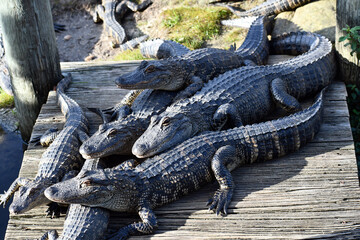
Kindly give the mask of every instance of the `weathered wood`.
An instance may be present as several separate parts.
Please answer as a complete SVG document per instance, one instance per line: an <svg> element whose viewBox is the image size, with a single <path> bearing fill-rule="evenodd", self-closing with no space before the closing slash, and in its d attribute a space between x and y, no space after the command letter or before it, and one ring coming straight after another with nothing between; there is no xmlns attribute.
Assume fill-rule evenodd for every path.
<svg viewBox="0 0 360 240"><path fill-rule="evenodd" d="M2 0L0 6L0 23L3 34L4 47L6 52L5 56L10 72L14 95L15 104L20 125L21 134L24 140L29 140L33 125L40 110L42 104L46 102L48 93L61 78L60 66L53 25L50 5L49 0L37 1L13 0Z"/></svg>
<svg viewBox="0 0 360 240"><path fill-rule="evenodd" d="M135 239L220 239L230 238L273 239L336 238L360 239L360 193L353 142L349 122L349 115L346 104L346 90L343 82L334 82L327 90L325 97L324 123L315 139L297 152L276 160L245 166L234 171L233 175L236 186L228 217L220 217L208 212L205 204L217 187L216 183L207 185L199 191L184 197L175 202L154 210L158 218L159 228L154 235L147 236L131 237ZM67 93L83 107L110 107L120 100L126 91L116 88L113 82L117 75L127 72L137 66L139 62L129 63L62 63L63 72L72 72L74 80ZM46 230L55 229L61 232L64 216L57 219L47 219L44 213L46 206L41 206L19 216L11 215L5 239L39 238ZM57 126L62 127L64 119L56 104L55 92L52 91L37 120L33 131L34 135L43 133L48 127ZM40 157L45 148L31 146L25 153L20 175L31 177L35 175ZM109 229L113 230L140 219L135 214L112 213ZM95 114L85 111L90 120L91 132L95 132L101 120Z"/></svg>
<svg viewBox="0 0 360 240"><path fill-rule="evenodd" d="M341 29L346 28L346 24L351 27L360 26L360 0L350 0L352 1L344 0L337 0L336 17L336 25L335 46L338 57L339 74L341 79L347 83L351 83L356 84L360 87L360 63L356 56L356 52L352 57L350 54L351 50L350 46L345 47L344 45L348 41L342 42L338 42L339 38L345 35L344 31Z"/></svg>

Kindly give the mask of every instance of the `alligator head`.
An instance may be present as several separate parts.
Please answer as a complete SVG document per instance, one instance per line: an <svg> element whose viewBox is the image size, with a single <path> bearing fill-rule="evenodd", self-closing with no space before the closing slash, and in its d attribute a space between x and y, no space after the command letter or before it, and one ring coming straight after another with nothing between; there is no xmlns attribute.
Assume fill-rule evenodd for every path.
<svg viewBox="0 0 360 240"><path fill-rule="evenodd" d="M130 89L147 89L170 90L177 90L183 87L185 80L185 75L186 73L181 66L182 62L180 61L158 60L160 61L142 61L140 65L137 69L132 72L123 75L117 78L115 82L119 88Z"/></svg>
<svg viewBox="0 0 360 240"><path fill-rule="evenodd" d="M191 121L185 114L181 113L175 113L167 112L158 116L156 115L151 117L151 122L148 128L137 140L133 145L132 152L136 157L141 158L152 156L177 145L182 142L194 135L194 127Z"/></svg>
<svg viewBox="0 0 360 240"><path fill-rule="evenodd" d="M52 201L62 203L75 204L79 204L92 207L102 207L116 211L129 211L135 203L135 197L138 192L135 182L132 178L127 175L127 171L113 171L113 169L109 169L105 170L101 169L95 170L83 170L75 177L65 181L52 185L45 190L45 196Z"/></svg>
<svg viewBox="0 0 360 240"><path fill-rule="evenodd" d="M28 180L24 185L20 186L18 191L15 194L12 203L9 208L9 212L13 214L18 214L23 213L37 206L49 203L50 201L46 198L44 194L44 190L49 186L52 184L47 182L43 180L39 180L35 179L34 181Z"/></svg>
<svg viewBox="0 0 360 240"><path fill-rule="evenodd" d="M88 159L92 158L103 157L115 154L124 155L131 155L131 148L136 139L139 137L144 130L141 123L142 119L138 118L130 117L126 117L128 118L118 120L113 122L107 123L100 125L98 131L94 133L91 137L84 142L79 149L80 153L84 159Z"/></svg>

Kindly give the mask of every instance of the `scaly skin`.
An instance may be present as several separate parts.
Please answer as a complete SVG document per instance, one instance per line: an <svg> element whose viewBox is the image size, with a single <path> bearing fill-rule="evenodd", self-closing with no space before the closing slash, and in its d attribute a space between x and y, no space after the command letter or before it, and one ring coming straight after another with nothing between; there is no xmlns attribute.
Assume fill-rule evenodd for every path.
<svg viewBox="0 0 360 240"><path fill-rule="evenodd" d="M67 212L62 233L59 237L56 230L52 230L44 234L41 238L41 240L51 239L54 240L72 240L76 239L81 240L100 240L104 239L110 217L110 214L108 210L103 208L91 207L83 206L79 204L71 204ZM80 174L86 170L94 170L103 167L99 166L99 159L90 159L85 162Z"/></svg>
<svg viewBox="0 0 360 240"><path fill-rule="evenodd" d="M89 158L102 157L117 154L130 154L132 146L136 140L146 129L149 126L151 117L159 114L165 110L178 97L177 93L173 92L157 90L145 90L135 101L131 109L131 114L117 119L117 121L102 124L97 132L88 139L80 148L80 152L85 159ZM266 35L264 32L264 27L260 25L253 26L248 33L252 37L247 37L242 46L237 51L243 49L244 51L239 53L247 55L248 59L252 59L257 62L266 61L268 52L267 39L265 42ZM166 47L161 50L161 55L174 56L173 54L182 54L183 51L173 51L173 47ZM183 49L180 44L174 44L175 48ZM173 44L166 41L167 44ZM149 51L155 53L153 50Z"/></svg>
<svg viewBox="0 0 360 240"><path fill-rule="evenodd" d="M190 52L190 49L189 49L183 45L178 43L171 40L154 39L154 40L147 41L140 44L140 48L141 54L145 57L150 58L163 59L168 58L172 56L180 56L186 54Z"/></svg>
<svg viewBox="0 0 360 240"><path fill-rule="evenodd" d="M137 69L130 73L122 75L115 80L118 87L128 89L155 89L173 91L184 89L181 94L182 98L188 97L192 95L202 87L204 83L226 71L246 65L251 65L262 64L266 61L268 54L265 21L265 17L259 17L254 23L253 27L245 40L243 45L239 49L235 51L211 48L207 48L195 50L183 55L162 60L148 62L144 60Z"/></svg>
<svg viewBox="0 0 360 240"><path fill-rule="evenodd" d="M258 122L270 113L278 103L287 110L294 111L301 109L297 100L313 94L329 84L335 75L336 66L331 42L320 35L302 32L288 34L271 41L273 51L281 51L289 54L301 51L305 53L290 60L272 66L258 66L244 67L229 71L210 81L198 92L190 98L179 101L173 104L158 116L153 116L149 127L135 143L132 150L133 154L140 158L152 156L173 147L191 137L204 131L216 130Z"/></svg>
<svg viewBox="0 0 360 240"><path fill-rule="evenodd" d="M62 180L65 175L73 170L80 169L83 163L83 159L79 153L79 149L81 142L87 138L88 126L88 121L79 105L72 99L65 94L65 90L73 79L69 73L57 86L57 92L58 102L61 108L62 113L66 116L66 121L62 130L51 145L43 154L40 161L37 174L33 180L22 178L16 179L10 187L8 191L1 195L0 203L5 205L12 195L16 192L12 203L9 208L10 212L16 214L25 212L37 206L51 202L43 194L44 190L49 186Z"/></svg>
<svg viewBox="0 0 360 240"><path fill-rule="evenodd" d="M115 12L120 20L129 10L135 11L139 11L143 10L153 2L150 0L145 0L142 4L138 5L127 0L123 0L119 2L118 0L103 0L101 5L97 5L95 9L95 13L93 17L94 22L98 22L103 21L105 29L109 36L113 37L115 40L115 44L122 44L126 38L125 32L122 26L117 22Z"/></svg>
<svg viewBox="0 0 360 240"><path fill-rule="evenodd" d="M239 11L230 6L222 4L218 5L224 6L228 8L236 15L240 17L261 16L269 15L278 14L284 11L289 11L306 4L312 1L313 0L269 0L249 10L245 11Z"/></svg>
<svg viewBox="0 0 360 240"><path fill-rule="evenodd" d="M126 155L131 154L131 150L132 146L136 140L146 129L150 122L151 115L159 114L163 111L172 103L177 94L176 92L163 91L159 90L144 90L134 101L130 111L130 114L117 119L116 121L105 123L99 126L99 130L95 133L86 141L80 146L80 152L85 159L108 156L110 155L117 154Z"/></svg>
<svg viewBox="0 0 360 240"><path fill-rule="evenodd" d="M157 226L157 219L152 209L176 200L182 196L198 189L203 185L212 181L215 177L220 186L208 203L210 210L215 210L217 214L222 213L227 214L227 210L233 194L234 184L230 171L244 164L273 159L295 151L312 139L320 127L322 104L322 94L321 92L315 103L307 109L289 116L276 120L218 132L208 132L190 139L167 152L149 159L132 169L125 170L117 167L111 169L97 170L84 172L76 177L61 183L56 184L46 189L45 195L53 201L64 203L81 204L86 206L101 207L120 212L138 212L142 222L134 223L120 229L111 239L124 239L130 235L137 234L148 234L154 232Z"/></svg>

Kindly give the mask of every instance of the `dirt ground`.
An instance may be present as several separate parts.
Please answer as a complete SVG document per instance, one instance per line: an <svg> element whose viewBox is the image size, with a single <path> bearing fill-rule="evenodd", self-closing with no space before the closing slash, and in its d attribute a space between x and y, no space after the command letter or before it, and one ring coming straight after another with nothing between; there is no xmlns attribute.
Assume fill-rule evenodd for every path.
<svg viewBox="0 0 360 240"><path fill-rule="evenodd" d="M103 23L95 24L92 19L93 8L100 2L96 1L89 1L83 0L83 4L78 3L78 5L71 8L66 6L65 0L58 1L53 1L53 19L55 23L61 24L65 25L66 30L55 34L59 52L60 60L65 62L74 61L105 60L111 60L116 55L120 54L121 52L119 48L113 48L111 42L111 37L108 37L105 31L103 31ZM165 3L162 1L156 1L154 0L152 5L143 12L129 13L122 19L119 19L120 25L124 27L126 34L128 40L145 34L137 26L138 21L151 19L155 15L163 8ZM160 33L153 32L151 37L161 37Z"/></svg>

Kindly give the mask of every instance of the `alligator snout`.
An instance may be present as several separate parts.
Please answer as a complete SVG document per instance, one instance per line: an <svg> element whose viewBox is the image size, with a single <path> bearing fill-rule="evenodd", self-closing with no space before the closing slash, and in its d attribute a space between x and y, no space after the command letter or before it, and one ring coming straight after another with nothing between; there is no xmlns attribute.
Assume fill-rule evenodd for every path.
<svg viewBox="0 0 360 240"><path fill-rule="evenodd" d="M143 158L146 157L146 152L147 146L144 144L136 144L136 143L133 145L132 152L135 156L139 158Z"/></svg>
<svg viewBox="0 0 360 240"><path fill-rule="evenodd" d="M92 158L91 153L92 153L96 150L95 149L93 146L83 145L85 144L81 145L80 150L79 148L79 153L81 154L84 159L88 159Z"/></svg>
<svg viewBox="0 0 360 240"><path fill-rule="evenodd" d="M58 193L58 189L54 187L50 187L52 186L48 187L44 192L44 195L50 200L52 200L57 193Z"/></svg>

